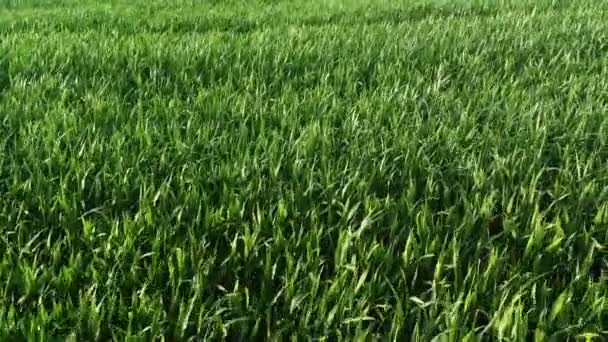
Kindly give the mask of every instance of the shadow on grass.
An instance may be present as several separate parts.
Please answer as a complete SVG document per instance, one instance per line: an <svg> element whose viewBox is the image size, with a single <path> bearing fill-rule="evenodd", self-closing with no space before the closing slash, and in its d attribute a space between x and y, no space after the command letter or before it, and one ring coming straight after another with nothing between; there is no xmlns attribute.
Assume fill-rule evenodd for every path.
<svg viewBox="0 0 608 342"><path fill-rule="evenodd" d="M10 89L11 83L11 81L9 73L9 67L8 58L6 58L0 57L0 96L5 92Z"/></svg>

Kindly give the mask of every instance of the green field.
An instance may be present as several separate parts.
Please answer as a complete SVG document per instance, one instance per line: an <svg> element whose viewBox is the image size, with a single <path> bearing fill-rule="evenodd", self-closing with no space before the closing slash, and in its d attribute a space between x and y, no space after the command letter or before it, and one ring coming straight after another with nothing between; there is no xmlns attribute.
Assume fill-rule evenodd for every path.
<svg viewBox="0 0 608 342"><path fill-rule="evenodd" d="M608 1L399 0L187 1L0 0L0 341L95 340L260 340L527 341L604 340L608 335Z"/></svg>

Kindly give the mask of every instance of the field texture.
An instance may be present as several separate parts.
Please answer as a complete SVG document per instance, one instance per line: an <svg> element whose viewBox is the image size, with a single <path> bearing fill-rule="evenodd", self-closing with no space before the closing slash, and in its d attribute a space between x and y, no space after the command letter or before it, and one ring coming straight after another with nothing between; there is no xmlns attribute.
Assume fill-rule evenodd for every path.
<svg viewBox="0 0 608 342"><path fill-rule="evenodd" d="M221 340L300 340L491 341L602 340L608 332L608 1L355 1L130 1L4 0L0 2L0 340L126 340Z"/></svg>

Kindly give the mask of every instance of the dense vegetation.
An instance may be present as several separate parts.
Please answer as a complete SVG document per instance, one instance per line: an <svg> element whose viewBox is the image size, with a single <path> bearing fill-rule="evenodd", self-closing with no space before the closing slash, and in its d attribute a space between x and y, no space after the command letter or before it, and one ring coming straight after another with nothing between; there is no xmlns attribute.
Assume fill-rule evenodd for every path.
<svg viewBox="0 0 608 342"><path fill-rule="evenodd" d="M608 327L608 3L600 1L335 1L261 2L4 0L0 6L0 340L67 338L83 340L163 337L171 341L192 338L285 339L289 336L332 340L377 337L401 341L542 340L606 336Z"/></svg>

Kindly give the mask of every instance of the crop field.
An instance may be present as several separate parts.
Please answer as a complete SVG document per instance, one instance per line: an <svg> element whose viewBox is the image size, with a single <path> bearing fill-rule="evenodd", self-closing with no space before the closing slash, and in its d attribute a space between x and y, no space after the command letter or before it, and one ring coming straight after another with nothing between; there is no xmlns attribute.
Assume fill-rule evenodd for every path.
<svg viewBox="0 0 608 342"><path fill-rule="evenodd" d="M301 340L338 341L605 341L608 336L608 1L495 0L366 0L186 1L0 0L0 341Z"/></svg>

